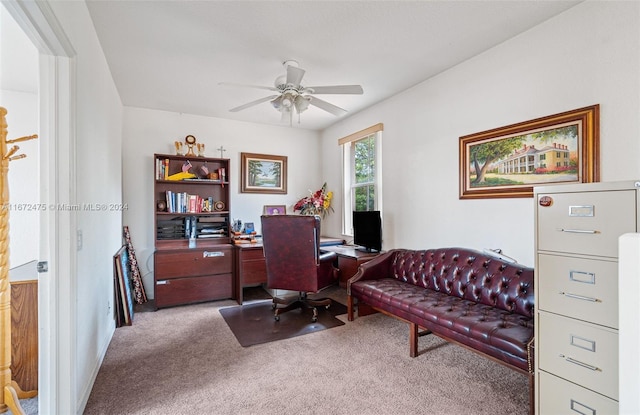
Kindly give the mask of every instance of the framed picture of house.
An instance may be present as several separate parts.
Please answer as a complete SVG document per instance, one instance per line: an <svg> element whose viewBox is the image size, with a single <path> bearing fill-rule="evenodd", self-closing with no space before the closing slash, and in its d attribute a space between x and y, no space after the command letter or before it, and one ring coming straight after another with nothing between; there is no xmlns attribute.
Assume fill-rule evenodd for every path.
<svg viewBox="0 0 640 415"><path fill-rule="evenodd" d="M599 104L583 108L460 137L459 141L460 199L533 197L533 186L560 183L586 183L599 181Z"/></svg>
<svg viewBox="0 0 640 415"><path fill-rule="evenodd" d="M282 215L286 214L286 206L284 205L265 205L263 209L263 214L266 215Z"/></svg>
<svg viewBox="0 0 640 415"><path fill-rule="evenodd" d="M261 154L247 153L242 152L241 155L241 192L246 193L258 193L287 194L287 156L282 156Z"/></svg>

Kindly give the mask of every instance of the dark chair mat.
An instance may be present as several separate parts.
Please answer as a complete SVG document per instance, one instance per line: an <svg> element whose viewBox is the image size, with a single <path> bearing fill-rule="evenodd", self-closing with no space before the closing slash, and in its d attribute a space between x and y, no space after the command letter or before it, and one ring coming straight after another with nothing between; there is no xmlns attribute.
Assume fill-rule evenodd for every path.
<svg viewBox="0 0 640 415"><path fill-rule="evenodd" d="M264 300L239 306L228 307L219 309L221 314L240 344L244 347L293 337L344 325L345 323L334 317L348 312L346 306L334 300L329 309L318 307L318 319L315 323L311 321L312 315L312 310L293 310L280 315L280 321L275 321L272 306L272 300Z"/></svg>

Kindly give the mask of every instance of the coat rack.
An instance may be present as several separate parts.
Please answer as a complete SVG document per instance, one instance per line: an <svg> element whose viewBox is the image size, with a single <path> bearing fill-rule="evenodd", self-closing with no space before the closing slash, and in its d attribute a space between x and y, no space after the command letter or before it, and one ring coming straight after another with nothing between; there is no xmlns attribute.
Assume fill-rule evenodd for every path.
<svg viewBox="0 0 640 415"><path fill-rule="evenodd" d="M14 155L20 148L14 143L35 139L37 135L26 136L11 140L7 140L7 125L6 118L7 110L0 106L0 156L2 157L0 167L0 384L3 388L3 392L0 396L0 412L6 412L9 408L15 415L24 415L24 411L20 404L19 399L31 398L37 396L37 390L31 391L22 391L16 382L12 380L11 367L11 286L9 278L9 189L8 182L9 162L26 157L25 154ZM9 150L8 144L13 144Z"/></svg>

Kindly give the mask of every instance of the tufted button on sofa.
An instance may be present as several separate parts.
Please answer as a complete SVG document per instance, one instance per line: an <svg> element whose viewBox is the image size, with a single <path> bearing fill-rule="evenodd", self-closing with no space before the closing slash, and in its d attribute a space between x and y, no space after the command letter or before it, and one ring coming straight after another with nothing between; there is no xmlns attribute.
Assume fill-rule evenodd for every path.
<svg viewBox="0 0 640 415"><path fill-rule="evenodd" d="M356 304L366 304L378 311L409 323L410 356L418 356L418 339L420 335L432 333L449 341L456 343L529 376L530 390L530 402L534 402L533 360L534 309L533 269L515 263L511 263L475 250L463 248L443 248L439 249L419 250L396 249L389 251L360 266L358 273L347 282L349 321L353 321ZM533 414L533 404L530 409Z"/></svg>

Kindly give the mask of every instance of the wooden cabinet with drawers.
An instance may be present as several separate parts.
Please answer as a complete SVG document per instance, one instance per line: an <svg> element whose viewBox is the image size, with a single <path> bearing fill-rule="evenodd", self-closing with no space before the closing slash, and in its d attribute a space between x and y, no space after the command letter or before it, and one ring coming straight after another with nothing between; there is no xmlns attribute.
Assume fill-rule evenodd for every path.
<svg viewBox="0 0 640 415"><path fill-rule="evenodd" d="M230 159L155 154L154 191L153 203L155 228L154 281L154 299L157 308L228 298L233 298L233 253L229 231L230 203Z"/></svg>
<svg viewBox="0 0 640 415"><path fill-rule="evenodd" d="M536 236L536 365L536 412L540 414L573 412L585 414L618 413L618 239L621 234L638 231L640 182L623 182L544 186L534 188Z"/></svg>
<svg viewBox="0 0 640 415"><path fill-rule="evenodd" d="M233 278L233 254L231 245L219 245L214 247L165 251L155 251L155 302L157 308L228 298L232 298Z"/></svg>

